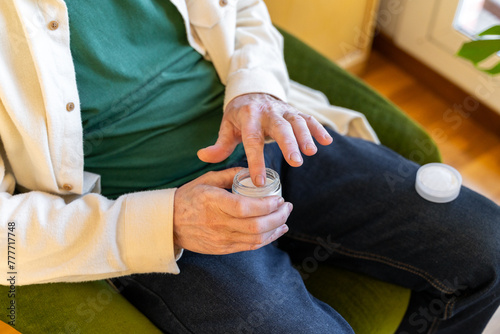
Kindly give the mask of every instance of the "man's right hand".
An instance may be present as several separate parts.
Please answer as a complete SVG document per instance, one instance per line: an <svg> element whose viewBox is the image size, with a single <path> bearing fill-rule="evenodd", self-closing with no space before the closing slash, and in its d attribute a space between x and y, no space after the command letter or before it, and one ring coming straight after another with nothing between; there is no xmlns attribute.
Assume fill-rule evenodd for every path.
<svg viewBox="0 0 500 334"><path fill-rule="evenodd" d="M198 253L209 254L226 254L257 249L274 241L288 231L286 221L292 210L292 204L284 202L283 197L273 196L261 198L252 198L230 193L224 188L231 188L233 178L241 168L233 168L217 172L210 172L182 186L176 190L174 202L174 242L176 246Z"/></svg>

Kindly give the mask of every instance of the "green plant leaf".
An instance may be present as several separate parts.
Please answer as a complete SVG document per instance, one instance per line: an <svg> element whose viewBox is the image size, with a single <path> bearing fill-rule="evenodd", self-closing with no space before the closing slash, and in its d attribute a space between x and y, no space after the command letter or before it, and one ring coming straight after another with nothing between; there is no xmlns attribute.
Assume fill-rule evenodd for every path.
<svg viewBox="0 0 500 334"><path fill-rule="evenodd" d="M479 63L496 53L500 51L500 24L487 29L479 34L478 35L481 39L469 42L463 44L461 48L457 53L458 56L466 59L472 62L475 66L479 70L492 75L500 74L500 62L490 68L482 68L478 66ZM484 36L490 36L485 38Z"/></svg>
<svg viewBox="0 0 500 334"><path fill-rule="evenodd" d="M498 26L494 26L484 31L477 35L479 36L496 35L500 35L500 25L496 25Z"/></svg>
<svg viewBox="0 0 500 334"><path fill-rule="evenodd" d="M483 71L491 75L495 75L500 73L500 61L498 64L493 67L489 69L480 69Z"/></svg>
<svg viewBox="0 0 500 334"><path fill-rule="evenodd" d="M469 60L476 65L480 62L484 60L500 50L500 39L491 39L489 40L480 40L468 42L463 44L461 49L458 51L457 55L464 58Z"/></svg>

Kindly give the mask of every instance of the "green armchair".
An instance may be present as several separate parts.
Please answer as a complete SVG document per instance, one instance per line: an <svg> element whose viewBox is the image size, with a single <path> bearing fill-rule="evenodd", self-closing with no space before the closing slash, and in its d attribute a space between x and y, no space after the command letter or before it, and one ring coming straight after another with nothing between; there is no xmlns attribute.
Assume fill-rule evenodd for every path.
<svg viewBox="0 0 500 334"><path fill-rule="evenodd" d="M104 281L80 283L59 283L16 287L16 311L15 328L22 333L161 333L155 326ZM384 145L421 164L440 160L440 155L434 143L426 133L391 103L371 89L358 79L352 76L292 36L283 31L285 38L285 57L291 78L296 81L324 92L333 104L357 110L365 114ZM328 266L322 265L306 280L306 284L313 295L333 306L352 326L357 334L394 334L406 310L410 296L409 290L354 273ZM9 287L0 286L0 301L7 299ZM0 320L7 322L12 321L7 316L7 312L0 312Z"/></svg>

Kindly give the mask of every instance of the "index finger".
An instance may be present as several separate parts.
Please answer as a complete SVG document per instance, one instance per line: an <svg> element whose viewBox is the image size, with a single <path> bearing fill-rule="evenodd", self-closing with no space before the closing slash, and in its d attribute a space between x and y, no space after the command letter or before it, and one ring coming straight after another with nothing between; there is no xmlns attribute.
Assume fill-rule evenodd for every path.
<svg viewBox="0 0 500 334"><path fill-rule="evenodd" d="M242 128L241 133L244 149L247 157L249 170L252 181L257 187L264 186L265 184L266 176L264 156L264 148L265 138L260 121L256 119L248 118L248 120Z"/></svg>

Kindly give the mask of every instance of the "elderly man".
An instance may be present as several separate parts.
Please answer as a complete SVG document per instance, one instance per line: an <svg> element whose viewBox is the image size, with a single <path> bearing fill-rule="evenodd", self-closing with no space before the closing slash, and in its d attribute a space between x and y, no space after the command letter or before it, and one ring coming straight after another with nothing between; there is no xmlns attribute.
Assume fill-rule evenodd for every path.
<svg viewBox="0 0 500 334"><path fill-rule="evenodd" d="M271 24L264 3L259 0L38 0L5 0L0 3L0 186L0 220L3 231L15 224L17 236L19 283L72 282L110 278L114 284L122 286L124 295L166 333L351 333L350 327L335 310L308 294L297 271L290 265L290 257L303 258L321 241L331 263L414 289L412 301L401 331L415 333L421 329L411 315L434 298L446 298L446 307L431 319L430 333L480 333L499 304L499 206L464 187L455 202L433 205L417 195L409 178L391 187L382 176L385 171L414 171L419 167L378 144L376 136L360 114L326 105L319 94L289 81L282 55L282 38ZM237 171L248 164L254 185L263 186L266 166L279 171L286 201L280 196L249 198L227 192Z"/></svg>

